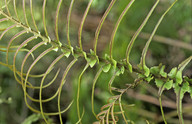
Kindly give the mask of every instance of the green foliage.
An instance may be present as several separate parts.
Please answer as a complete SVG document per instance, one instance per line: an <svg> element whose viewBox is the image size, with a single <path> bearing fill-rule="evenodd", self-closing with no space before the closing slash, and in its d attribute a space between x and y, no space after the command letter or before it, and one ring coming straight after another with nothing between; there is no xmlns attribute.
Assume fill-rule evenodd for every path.
<svg viewBox="0 0 192 124"><path fill-rule="evenodd" d="M176 77L177 71L177 67L173 67L175 68L172 68L168 75L171 79L174 79Z"/></svg>
<svg viewBox="0 0 192 124"><path fill-rule="evenodd" d="M173 86L173 80L169 80L165 83L164 87L168 90L170 90Z"/></svg>
<svg viewBox="0 0 192 124"><path fill-rule="evenodd" d="M31 115L22 122L21 124L31 124L37 121L41 118L41 114L33 114Z"/></svg>
<svg viewBox="0 0 192 124"><path fill-rule="evenodd" d="M91 123L87 121L89 114L85 113L92 110L96 123L108 124L111 123L133 123L132 118L128 117L126 111L129 106L128 98L124 98L125 94L131 89L138 87L143 82L154 83L159 90L159 101L163 120L167 124L163 109L161 99L164 89L169 90L174 89L177 99L177 105L178 115L180 123L184 123L182 112L182 100L187 92L192 96L192 87L191 77L183 76L183 70L189 64L192 59L191 55L178 66L171 68L169 73L165 72L167 65L159 64L159 66L147 66L147 52L150 52L149 46L164 18L174 5L176 4L177 0L169 3L167 8L162 12L155 25L142 51L139 64L132 64L130 55L138 37L147 24L160 3L160 0L156 0L153 4L143 21L131 38L126 39L131 39L125 48L124 53L118 53L121 46L115 47L116 35L120 37L118 33L125 16L137 1L134 0L124 1L120 3L126 3L124 9L121 9L119 16L114 26L109 42L109 53L104 52L104 57L97 52L98 42L99 37L102 33L101 30L107 17L112 16L110 12L117 0L112 0L106 9L103 9L103 14L99 23L96 29L93 44L93 48L88 53L83 44L87 39L83 35L86 31L82 29L86 24L86 20L91 11L91 7L97 8L101 4L103 7L106 2L90 0L82 3L86 6L79 26L77 44L73 43L71 39L70 29L74 26L70 24L72 16L72 10L75 3L74 0L71 0L70 6L67 2L68 9L66 24L63 22L59 28L59 18L62 18L61 12L64 1L60 0L57 3L44 0L41 7L42 11L42 18L36 18L33 5L32 0L28 4L23 0L22 2L13 0L13 4L6 0L0 3L0 24L2 25L0 39L2 43L0 50L5 56L1 58L0 64L9 68L13 73L16 81L20 84L23 91L24 98L23 100L28 108L33 112L39 114L33 114L26 118L23 124L30 124L42 118L44 119L45 123L51 123L48 116L58 116L61 124L64 123L62 114L73 108L71 118L76 117L71 123ZM54 25L49 26L49 21L47 18L47 13L54 13L48 7L48 3L52 5L55 10L54 14ZM102 83L105 95L96 95L102 91L96 89L96 84L101 76L103 79ZM123 83L115 78L123 76L127 77L131 75L134 81L127 79L130 83ZM79 68L84 64L84 68L80 70L73 70L74 80L70 79L70 72L75 66L79 62ZM53 112L47 111L46 107L47 102L54 102L53 107L58 108ZM46 96L46 92L50 90L55 81L57 83L54 95ZM74 81L72 89L65 89L65 91L63 86L70 81ZM62 96L69 90L72 97L71 99L67 97L64 101ZM34 91L38 90L35 97L30 95L30 90ZM22 19L20 13L20 3L22 3L22 9L24 15ZM123 59L119 59L115 54L120 54L125 55ZM95 77L86 75L90 69ZM102 101L95 106L96 97ZM66 28L66 31L62 32L62 26ZM91 96L88 100L88 95L91 89ZM2 104L7 100L0 99ZM95 68L99 68L95 76ZM103 71L107 76L102 77ZM9 39L5 37L7 35L12 38ZM35 107L32 103L38 104ZM54 29L53 33L49 29ZM49 57L49 61L46 61L47 57ZM25 7L29 4L29 8ZM13 29L14 31L8 35ZM63 43L66 39L67 43ZM38 67L42 67L37 71ZM85 80L85 75L88 80ZM100 105L101 110L98 109Z"/></svg>
<svg viewBox="0 0 192 124"><path fill-rule="evenodd" d="M159 87L161 87L165 84L164 83L162 80L157 79L155 80L157 87L161 88Z"/></svg>

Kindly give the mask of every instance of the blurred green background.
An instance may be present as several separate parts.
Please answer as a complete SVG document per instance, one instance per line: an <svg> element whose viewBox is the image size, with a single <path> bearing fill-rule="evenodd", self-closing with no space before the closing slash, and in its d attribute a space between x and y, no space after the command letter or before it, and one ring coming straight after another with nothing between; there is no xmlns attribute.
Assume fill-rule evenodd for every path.
<svg viewBox="0 0 192 124"><path fill-rule="evenodd" d="M146 57L146 63L149 67L163 63L166 67L166 71L169 72L171 68L178 66L180 62L181 62L192 54L192 36L192 5L191 0L179 0L166 16L158 29L153 41L152 42ZM22 88L15 80L11 70L4 66L0 66L0 124L31 124L43 124L45 123L40 115L33 113L27 108L23 99L23 92ZM131 105L125 108L125 113L128 118L138 124L145 124L147 119L150 123L159 124L163 123L157 97L158 90L153 81L149 84L144 83L133 89L131 89L124 95L122 100L124 104ZM126 49L129 42L134 33L138 28L155 2L154 0L137 0L132 6L121 23L116 35L113 53L114 59L119 60L125 58ZM93 42L95 31L102 16L110 3L110 0L94 0L87 18L84 25L83 36L82 35L83 49L88 52L91 49L93 49ZM130 59L132 64L137 65L140 60L142 50L149 36L156 24L158 20L163 13L174 0L161 0L155 11L134 44ZM98 56L104 57L105 53L109 54L109 41L114 26L119 16L130 0L121 0L116 2L106 20L102 28L98 43ZM95 66L95 67L86 71L82 79L80 101L81 111L83 106L85 110L83 121L83 124L90 124L95 122L96 120L91 111L91 90L94 77L100 66ZM61 100L62 109L63 107L64 109L75 96L76 98L78 77L85 65L85 60L80 59L70 71L67 77L65 86L63 88ZM109 73L102 73L97 82L95 92L95 110L98 114L102 105L106 104L108 98L111 96L108 90L108 83L113 73L112 69ZM78 0L80 1L75 1L71 17L70 33L72 45L74 47L78 45L78 28L82 17L88 3L88 0ZM163 100L168 101L169 105L164 108L169 124L177 124L178 120L175 105L176 98L173 90L164 92ZM55 39L54 28L55 13L59 0L47 0L46 15L47 28L51 39ZM61 43L67 43L66 32L66 22L68 9L70 4L70 0L62 2L59 18L59 34ZM33 6L34 16L41 34L45 34L43 29L42 10L43 0L33 0ZM125 88L125 84L129 84L133 82L136 76L137 75L125 72L125 74L120 76L115 79L113 85L120 88ZM183 100L184 108L184 117L186 124L191 124L192 120L192 101L187 93ZM56 52L44 58L33 71L34 74L39 74L43 72L56 57L60 52ZM70 110L63 114L62 115L64 123L69 124L74 124L78 121L75 101ZM58 76L53 85L46 90L43 95L43 98L47 98L51 96L56 92L62 73L58 75ZM51 80L59 67L63 73L72 58L71 56L69 59L63 59L63 61L59 62L47 80ZM43 106L46 112L53 112L57 111L57 98ZM0 42L0 45L7 46L9 39L17 32L22 30L20 29L16 29L6 34ZM25 22L23 15L22 1L17 0L16 3L19 16L21 18L21 22ZM29 8L30 4L29 0L26 0L26 11L27 17L32 28L34 29L31 19L30 10ZM191 62L184 72L184 74L192 78L192 64ZM47 117L51 123L59 124L59 116L52 116ZM28 93L35 98L38 98L38 91L28 90ZM12 23L4 22L0 24L1 31ZM20 43L31 35L29 34L16 39ZM10 0L9 9L15 18L12 1ZM0 53L0 60L5 63L5 53ZM35 84L39 84L39 79L29 80ZM38 109L39 104L28 102ZM25 47L29 50L33 44L33 42ZM42 47L37 53L37 55L46 48ZM0 7L4 6L4 1L0 1ZM24 53L20 55L21 59L27 53ZM120 117L120 124L123 124ZM9 55L11 60L13 55Z"/></svg>

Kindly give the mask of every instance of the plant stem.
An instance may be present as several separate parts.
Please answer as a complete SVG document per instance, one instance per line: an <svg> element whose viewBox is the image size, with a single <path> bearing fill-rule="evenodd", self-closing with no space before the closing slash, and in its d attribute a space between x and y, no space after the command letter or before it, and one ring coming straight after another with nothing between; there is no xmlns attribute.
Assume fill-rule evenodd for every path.
<svg viewBox="0 0 192 124"><path fill-rule="evenodd" d="M87 69L89 66L89 64L87 63L80 75L78 80L78 84L77 95L77 101L76 99L77 105L77 110L78 118L79 120L77 121L81 121L78 123L82 124L81 119L82 117L80 115L80 106L79 108L80 104L79 106L80 102L79 104L80 94L81 80L84 73Z"/></svg>
<svg viewBox="0 0 192 124"><path fill-rule="evenodd" d="M159 99L160 106L162 117L163 119L165 124L167 124L164 114L163 108L162 105L161 95L160 94Z"/></svg>
<svg viewBox="0 0 192 124"><path fill-rule="evenodd" d="M184 122L182 112L182 99L180 95L181 95L181 88L180 86L179 92L177 98L177 111L179 119L179 124L184 124Z"/></svg>
<svg viewBox="0 0 192 124"><path fill-rule="evenodd" d="M167 124L164 113L162 103L162 99L161 98L164 88L165 82L161 88L160 88L158 93L159 95L159 102L162 116L164 123Z"/></svg>
<svg viewBox="0 0 192 124"><path fill-rule="evenodd" d="M97 116L94 110L94 95L95 87L97 80L99 77L102 71L102 66L97 73L93 81L92 92L92 98L91 96L92 102L92 112L97 119Z"/></svg>
<svg viewBox="0 0 192 124"><path fill-rule="evenodd" d="M82 19L80 25L78 35L79 46L81 50L83 50L82 45L82 39L81 41L82 35L82 31L86 17L87 17L89 10L93 1L94 0L90 0L85 11Z"/></svg>

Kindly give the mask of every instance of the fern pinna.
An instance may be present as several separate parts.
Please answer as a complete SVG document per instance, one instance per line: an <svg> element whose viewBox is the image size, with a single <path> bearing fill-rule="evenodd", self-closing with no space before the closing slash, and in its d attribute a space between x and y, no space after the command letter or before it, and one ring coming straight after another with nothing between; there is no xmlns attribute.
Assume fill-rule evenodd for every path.
<svg viewBox="0 0 192 124"><path fill-rule="evenodd" d="M159 90L158 94L160 107L164 123L167 123L163 109L161 96L162 96L164 90L174 89L177 99L177 111L180 124L184 124L184 120L182 114L182 100L186 92L190 93L191 98L192 96L192 78L182 75L184 68L190 63L192 56L189 57L176 67L172 68L170 72L168 73L164 71L166 65L159 64L158 66L148 67L146 64L146 54L150 44L159 26L170 9L176 4L177 0L174 0L164 12L157 22L144 47L141 55L140 62L137 66L130 63L130 54L136 40L140 33L147 23L160 1L161 0L156 0L142 23L132 37L128 45L124 59L120 60L114 59L113 54L114 54L113 49L116 35L118 28L127 12L128 12L135 3L140 1L130 0L120 15L114 26L109 43L109 53L106 53L104 57L98 54L97 49L99 36L104 23L112 8L116 4L117 0L111 0L100 21L95 32L93 47L89 52L83 49L82 38L84 25L94 0L89 0L81 20L78 32L78 46L73 45L75 41L71 40L70 29L71 16L75 0L71 0L68 9L65 30L66 41L64 41L63 34L60 33L59 22L62 5L66 2L62 0L55 1L57 5L55 12L54 23L50 24L54 26L54 33L50 33L47 24L48 13L46 13L47 0L40 1L41 7L41 22L37 22L34 15L38 12L33 10L34 0L24 0L20 1L12 0L1 1L0 16L1 33L0 38L1 42L0 51L6 56L1 58L0 64L7 67L12 70L16 81L21 85L24 95L24 99L27 106L33 112L41 114L46 123L52 123L47 120L47 116L59 115L60 123L63 124L62 114L69 110L75 102L78 119L77 123L81 123L86 109L80 106L82 77L87 70L95 69L95 67L99 68L95 76L92 80L92 88L90 88L92 92L91 98L92 108L92 112L97 120L97 123L107 124L111 123L115 124L119 122L130 123L134 123L125 113L126 106L132 106L122 103L122 97L126 92L132 88L138 87L142 83L155 81L156 85ZM61 93L67 79L68 73L78 61L82 61L82 57L86 63L86 64L78 77L77 85L77 89L72 89L78 94L63 108L61 105ZM107 82L109 91L111 95L106 104L101 107L101 111L98 113L95 112L94 103L95 87L98 79L102 73L109 73L110 69L113 73L111 79ZM126 84L124 88L118 88L113 86L113 82L117 76L125 74L125 71L130 73L128 74L136 73L137 76L132 84ZM45 103L50 102L55 99L57 99L58 112L47 112L44 107ZM58 86L57 90L53 95L46 98L42 98L43 91L50 87L55 82ZM55 56L52 61L45 61L49 65L41 69L38 73L34 73L36 68L37 70L40 64L42 66L45 62L44 58L51 55ZM28 93L30 89L38 91L38 98L34 98ZM61 63L64 61L68 62L65 68L57 67L57 63ZM13 36L8 40L6 34L10 32ZM39 108L32 106L31 102L38 104ZM32 83L35 78L36 84ZM19 8L23 8L21 12ZM147 120L146 123L150 123ZM59 77L60 73L62 76Z"/></svg>

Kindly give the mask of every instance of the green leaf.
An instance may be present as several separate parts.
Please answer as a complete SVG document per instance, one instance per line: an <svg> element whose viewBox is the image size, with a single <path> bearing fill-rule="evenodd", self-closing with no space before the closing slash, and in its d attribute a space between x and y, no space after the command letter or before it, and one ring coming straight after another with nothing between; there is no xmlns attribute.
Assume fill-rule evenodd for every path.
<svg viewBox="0 0 192 124"><path fill-rule="evenodd" d="M84 57L86 60L87 58L86 52L82 51L79 47L76 46L76 48L73 52L72 55L73 53L74 58L77 58L81 56L85 56Z"/></svg>
<svg viewBox="0 0 192 124"><path fill-rule="evenodd" d="M107 54L105 54L105 58L106 60L110 60L110 56Z"/></svg>
<svg viewBox="0 0 192 124"><path fill-rule="evenodd" d="M115 68L116 68L117 62L116 60L109 58L111 57L107 54L105 54L105 59L111 63L114 67Z"/></svg>
<svg viewBox="0 0 192 124"><path fill-rule="evenodd" d="M184 71L183 70L188 64L192 59L192 56L191 56L185 60L178 66L178 70Z"/></svg>
<svg viewBox="0 0 192 124"><path fill-rule="evenodd" d="M192 87L189 87L189 91L188 91L190 95L190 96L192 100Z"/></svg>
<svg viewBox="0 0 192 124"><path fill-rule="evenodd" d="M144 72L145 72L144 74L147 78L149 76L150 72L149 68L145 65L144 66Z"/></svg>
<svg viewBox="0 0 192 124"><path fill-rule="evenodd" d="M69 45L64 44L61 48L61 50L67 58L69 57L72 52L73 54L73 47L67 46Z"/></svg>
<svg viewBox="0 0 192 124"><path fill-rule="evenodd" d="M87 54L84 52L83 53L85 58L87 62L91 68L96 64L97 61L98 63L98 57L95 55L94 50L93 52L90 48L90 54L85 55Z"/></svg>
<svg viewBox="0 0 192 124"><path fill-rule="evenodd" d="M67 58L69 57L71 53L70 49L62 48L61 50Z"/></svg>
<svg viewBox="0 0 192 124"><path fill-rule="evenodd" d="M91 68L96 64L97 60L95 59L91 59L89 62L89 64Z"/></svg>
<svg viewBox="0 0 192 124"><path fill-rule="evenodd" d="M128 68L130 72L131 74L132 72L132 65L129 63L127 63Z"/></svg>
<svg viewBox="0 0 192 124"><path fill-rule="evenodd" d="M175 93L178 95L179 95L179 91L181 87L180 95L180 98L183 99L185 93L188 92L192 92L189 90L191 90L189 86L189 84L190 83L186 82L185 83L184 82L182 86L180 86L177 84L172 85L174 86ZM191 94L190 93L190 95L191 95Z"/></svg>
<svg viewBox="0 0 192 124"><path fill-rule="evenodd" d="M59 48L57 47L55 47L54 46L53 51L57 52Z"/></svg>
<svg viewBox="0 0 192 124"><path fill-rule="evenodd" d="M85 59L86 60L87 60L87 56L86 52L82 51L81 52L83 55Z"/></svg>
<svg viewBox="0 0 192 124"><path fill-rule="evenodd" d="M173 67L175 68L172 68L168 75L171 79L174 79L176 77L177 71L177 67Z"/></svg>
<svg viewBox="0 0 192 124"><path fill-rule="evenodd" d="M24 120L21 124L32 124L34 122L39 121L37 120L41 119L41 114L33 114L31 115Z"/></svg>
<svg viewBox="0 0 192 124"><path fill-rule="evenodd" d="M143 65L139 64L138 67L143 71L145 72L143 74L147 77L148 77L150 73L150 69L145 65L141 66Z"/></svg>
<svg viewBox="0 0 192 124"><path fill-rule="evenodd" d="M180 69L178 72L177 70L176 79L176 83L181 84L183 80L182 77L182 71Z"/></svg>
<svg viewBox="0 0 192 124"><path fill-rule="evenodd" d="M116 75L119 76L121 74L123 74L125 69L123 65L120 69L118 67L117 70Z"/></svg>
<svg viewBox="0 0 192 124"><path fill-rule="evenodd" d="M115 69L116 67L117 63L118 62L113 59L111 60L114 67Z"/></svg>
<svg viewBox="0 0 192 124"><path fill-rule="evenodd" d="M190 89L189 84L188 82L184 82L182 88L182 90L185 94L185 92L189 92Z"/></svg>
<svg viewBox="0 0 192 124"><path fill-rule="evenodd" d="M159 72L161 76L166 78L167 77L167 73L165 71L164 73L165 66L163 65L160 70L160 72Z"/></svg>
<svg viewBox="0 0 192 124"><path fill-rule="evenodd" d="M121 74L123 74L125 70L125 67L123 65L121 68Z"/></svg>
<svg viewBox="0 0 192 124"><path fill-rule="evenodd" d="M188 82L190 83L188 84L192 84L192 78L190 79L189 77L185 76L184 75L184 80Z"/></svg>
<svg viewBox="0 0 192 124"><path fill-rule="evenodd" d="M90 54L92 55L96 55L92 49L90 49Z"/></svg>
<svg viewBox="0 0 192 124"><path fill-rule="evenodd" d="M164 84L164 88L167 88L165 89L170 90L173 86L173 80L169 80Z"/></svg>
<svg viewBox="0 0 192 124"><path fill-rule="evenodd" d="M151 75L147 77L144 79L148 82L150 82L154 77Z"/></svg>
<svg viewBox="0 0 192 124"><path fill-rule="evenodd" d="M182 100L183 98L185 93L189 91L190 91L189 83L187 82L185 82L182 87L181 90L180 96Z"/></svg>
<svg viewBox="0 0 192 124"><path fill-rule="evenodd" d="M142 74L138 74L138 78L146 78L146 76Z"/></svg>
<svg viewBox="0 0 192 124"><path fill-rule="evenodd" d="M178 95L180 87L178 84L177 82L177 84L175 83L174 82L173 86L175 93Z"/></svg>
<svg viewBox="0 0 192 124"><path fill-rule="evenodd" d="M67 58L70 56L71 52L67 52L65 53L64 53Z"/></svg>
<svg viewBox="0 0 192 124"><path fill-rule="evenodd" d="M107 64L103 66L102 70L106 73L110 70L111 66L111 64Z"/></svg>
<svg viewBox="0 0 192 124"><path fill-rule="evenodd" d="M155 79L156 86L159 88L161 88L163 85L164 83L165 82L159 79Z"/></svg>
<svg viewBox="0 0 192 124"><path fill-rule="evenodd" d="M117 69L116 75L119 76L121 74L121 70L119 69Z"/></svg>
<svg viewBox="0 0 192 124"><path fill-rule="evenodd" d="M158 75L160 70L159 67L160 66L155 66L150 68L150 72L155 75Z"/></svg>
<svg viewBox="0 0 192 124"><path fill-rule="evenodd" d="M53 46L51 47L61 47L62 45L63 44L59 41L54 40L53 42L52 40L50 44Z"/></svg>

